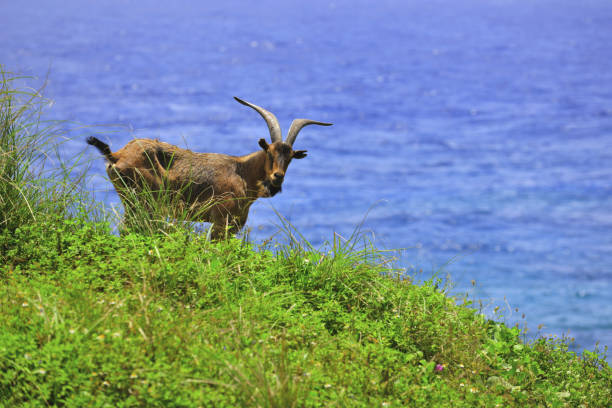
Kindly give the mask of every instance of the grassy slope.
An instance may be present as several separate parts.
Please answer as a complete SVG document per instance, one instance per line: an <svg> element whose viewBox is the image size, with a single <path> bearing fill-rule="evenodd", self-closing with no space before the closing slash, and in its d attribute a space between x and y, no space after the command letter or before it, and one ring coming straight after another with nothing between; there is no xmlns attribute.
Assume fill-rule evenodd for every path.
<svg viewBox="0 0 612 408"><path fill-rule="evenodd" d="M580 360L561 343L542 339L528 346L521 343L518 331L487 320L441 294L432 284L414 286L407 281L381 276L379 267L363 262L361 254L288 251L274 255L269 251L258 251L239 240L211 244L198 236L178 233L169 236L147 237L140 235L114 236L103 226L85 222L60 220L42 225L35 224L1 236L0 245L7 250L2 257L0 297L0 399L9 405L68 405L229 406L237 404L269 406L315 405L398 406L409 404L424 406L484 406L530 404L604 406L611 397L611 370L604 362L588 355ZM435 370L436 363L445 365L442 371Z"/></svg>
<svg viewBox="0 0 612 408"><path fill-rule="evenodd" d="M39 145L30 119L20 120L4 79L0 103L0 192L0 406L277 406L571 406L606 407L612 398L611 368L597 354L586 352L580 358L567 350L565 340L539 339L530 345L521 343L519 330L487 320L465 305L459 306L438 289L435 281L418 286L392 276L373 247L355 251L351 243L334 243L328 251L306 250L302 247L277 247L275 252L234 239L211 244L200 235L188 233L113 235L105 224L91 222L92 210L68 211L69 202L87 203L87 198L61 174L58 180L31 173L27 163L34 163ZM31 161L15 160L16 153L35 158Z"/></svg>

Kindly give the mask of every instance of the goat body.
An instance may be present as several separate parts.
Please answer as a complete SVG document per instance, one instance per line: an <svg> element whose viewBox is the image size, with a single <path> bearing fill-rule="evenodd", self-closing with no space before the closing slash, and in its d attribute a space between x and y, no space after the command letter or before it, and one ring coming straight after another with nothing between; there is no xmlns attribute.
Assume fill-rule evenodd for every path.
<svg viewBox="0 0 612 408"><path fill-rule="evenodd" d="M236 98L237 101L254 109L265 119L270 131L272 143L268 144L263 138L259 140L260 150L244 156L233 156L216 153L196 153L167 143L149 139L135 139L113 154L107 144L94 137L88 137L87 142L97 148L107 159L107 173L123 203L127 214L132 203L127 194L128 190L139 192L146 188L150 192L162 194L166 192L170 193L173 203L187 210L187 220L212 222L212 237L216 239L223 237L226 231L233 234L240 230L246 222L250 205L260 197L271 197L280 192L287 168L292 159L300 159L306 156L306 150L295 151L292 147L298 132L306 125L315 124L327 126L332 124L302 119L293 120L286 142L282 141L279 124L274 115L260 107Z"/></svg>

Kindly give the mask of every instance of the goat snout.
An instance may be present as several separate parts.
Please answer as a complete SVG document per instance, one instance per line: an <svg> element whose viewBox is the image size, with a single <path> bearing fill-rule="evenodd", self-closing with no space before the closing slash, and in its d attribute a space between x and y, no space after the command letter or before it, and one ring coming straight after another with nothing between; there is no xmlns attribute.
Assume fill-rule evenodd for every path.
<svg viewBox="0 0 612 408"><path fill-rule="evenodd" d="M273 179L272 180L273 184L278 185L279 185L283 182L284 178L284 173L279 172L275 172L273 175Z"/></svg>

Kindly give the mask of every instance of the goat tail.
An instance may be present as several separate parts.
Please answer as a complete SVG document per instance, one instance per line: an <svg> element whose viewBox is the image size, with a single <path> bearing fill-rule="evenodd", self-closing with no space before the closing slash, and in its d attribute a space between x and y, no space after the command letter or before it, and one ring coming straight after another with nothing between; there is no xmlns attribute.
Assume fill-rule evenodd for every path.
<svg viewBox="0 0 612 408"><path fill-rule="evenodd" d="M87 143L95 147L104 155L106 159L113 163L117 162L117 158L114 157L109 147L109 145L96 138L92 136L91 136L86 139Z"/></svg>

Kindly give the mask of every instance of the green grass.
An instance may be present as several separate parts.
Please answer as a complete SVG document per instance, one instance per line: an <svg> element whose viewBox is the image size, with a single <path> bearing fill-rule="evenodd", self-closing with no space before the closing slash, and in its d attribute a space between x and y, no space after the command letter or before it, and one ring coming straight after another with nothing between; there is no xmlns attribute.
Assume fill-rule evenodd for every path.
<svg viewBox="0 0 612 408"><path fill-rule="evenodd" d="M13 192L12 201L5 200L0 227L0 406L13 407L65 406L260 407L345 406L382 407L404 406L441 407L572 406L607 407L612 399L612 374L602 354L596 352L570 353L567 339L540 338L528 344L521 340L521 331L487 319L473 309L446 295L435 280L416 285L391 268L387 254L376 249L358 231L346 241L335 236L325 249L313 248L281 217L281 229L289 243L283 246L272 241L262 248L242 239L213 242L188 230L112 233L108 223L95 221L95 203L88 202L79 186L80 176L72 189L66 171L40 185L30 167L24 166L16 173L2 173L0 188ZM22 163L13 160L19 149L2 147L3 163ZM14 133L10 146L23 146L24 133ZM47 200L65 190L65 199L54 205ZM72 193L78 200L67 200Z"/></svg>
<svg viewBox="0 0 612 408"><path fill-rule="evenodd" d="M43 223L47 217L57 215L69 216L79 209L85 209L91 217L99 218L99 211L83 187L86 173L76 174L75 169L81 164L81 157L74 157L70 163L61 160L58 153L58 148L66 139L59 122L43 120L42 114L49 101L42 96L42 89L26 88L15 86L32 79L16 76L4 71L0 64L0 227L12 231L19 226L32 223Z"/></svg>

